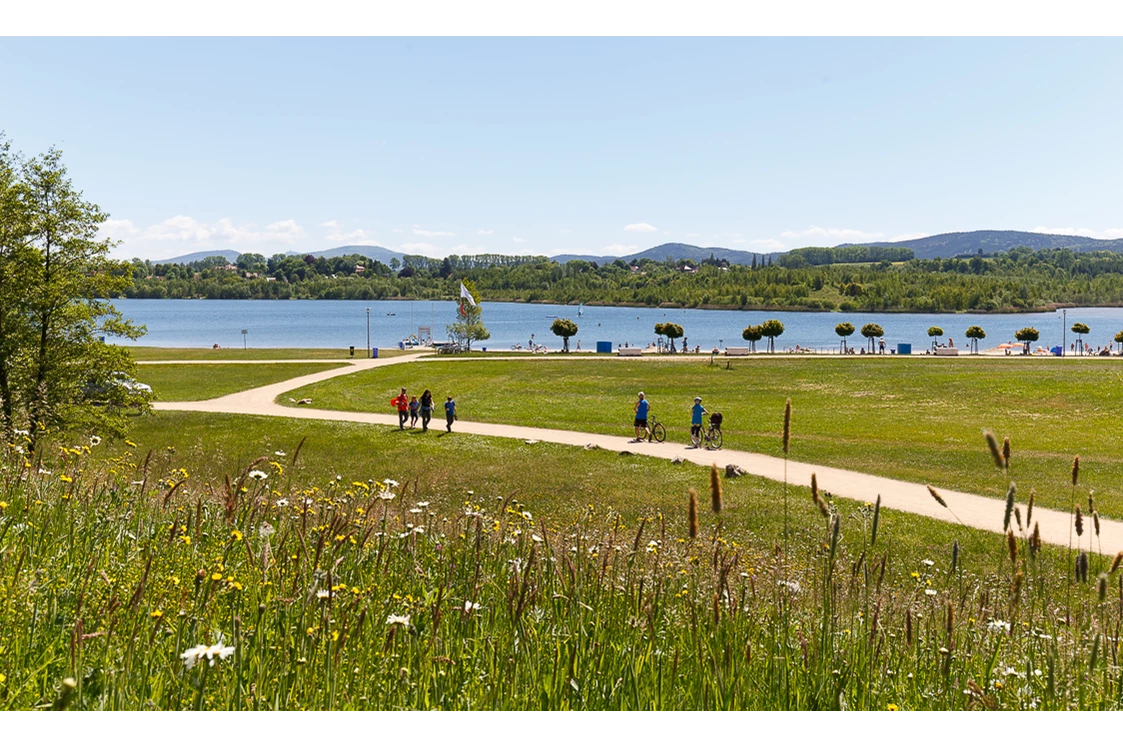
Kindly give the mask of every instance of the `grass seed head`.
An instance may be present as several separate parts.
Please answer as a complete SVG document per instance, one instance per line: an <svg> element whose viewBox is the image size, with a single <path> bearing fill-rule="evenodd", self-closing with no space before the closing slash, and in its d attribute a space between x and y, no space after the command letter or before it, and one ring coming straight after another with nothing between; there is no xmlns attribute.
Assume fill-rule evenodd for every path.
<svg viewBox="0 0 1123 748"><path fill-rule="evenodd" d="M722 487L719 472L716 463L712 463L710 477L711 499L712 510L716 515L722 511Z"/></svg>
<svg viewBox="0 0 1123 748"><path fill-rule="evenodd" d="M1030 550L1032 555L1036 555L1041 549L1041 538L1038 523L1034 523L1034 527L1033 532L1030 538Z"/></svg>
<svg viewBox="0 0 1123 748"><path fill-rule="evenodd" d="M1008 554L1012 564L1016 564L1017 558L1017 544L1016 537L1013 531L1009 530L1007 533L1007 542Z"/></svg>
<svg viewBox="0 0 1123 748"><path fill-rule="evenodd" d="M1083 517L1081 508L1078 505L1075 510L1075 529L1078 536L1082 536L1083 532Z"/></svg>
<svg viewBox="0 0 1123 748"><path fill-rule="evenodd" d="M688 521L689 529L689 534L690 538L696 538L698 534L697 505L697 491L693 488L689 488L689 495Z"/></svg>
<svg viewBox="0 0 1123 748"><path fill-rule="evenodd" d="M789 454L791 418L792 412L791 399L787 397L784 411L782 441L783 451L785 455Z"/></svg>
<svg viewBox="0 0 1123 748"><path fill-rule="evenodd" d="M941 496L932 486L928 485L927 489L936 502L941 506L945 508L948 506L945 501Z"/></svg>
<svg viewBox="0 0 1123 748"><path fill-rule="evenodd" d="M817 481L817 477L814 472L811 477L811 497L813 501L818 508L820 512L824 517L828 517L830 513L828 507L820 496Z"/></svg>
<svg viewBox="0 0 1123 748"><path fill-rule="evenodd" d="M1108 573L1100 573L1097 582L1097 594L1098 600L1101 604L1105 601L1106 597L1108 582Z"/></svg>
<svg viewBox="0 0 1123 748"><path fill-rule="evenodd" d="M1093 512L1092 516L1095 534L1098 538L1100 535L1100 520L1098 512Z"/></svg>
<svg viewBox="0 0 1123 748"><path fill-rule="evenodd" d="M1123 551L1119 551L1115 556L1113 560L1112 564L1110 568L1110 573L1115 573L1123 562Z"/></svg>
<svg viewBox="0 0 1123 748"><path fill-rule="evenodd" d="M1015 483L1011 482L1007 491L1004 518L1004 530L1008 530L1015 502L1016 487Z"/></svg>
<svg viewBox="0 0 1123 748"><path fill-rule="evenodd" d="M951 565L950 569L953 574L957 570L959 557L959 548L958 541L957 539L953 541L952 552Z"/></svg>
<svg viewBox="0 0 1123 748"><path fill-rule="evenodd" d="M1029 527L1032 521L1032 515L1035 502L1035 490L1031 488L1030 497L1027 506L1026 522L1026 526Z"/></svg>
<svg viewBox="0 0 1123 748"><path fill-rule="evenodd" d="M985 430L984 435L989 450L996 465L1000 469L1005 469L1006 465L1001 449L995 436L990 430Z"/></svg>
<svg viewBox="0 0 1123 748"><path fill-rule="evenodd" d="M1002 450L1002 455L1005 466L1009 468L1011 452L1011 442L1009 437L1005 437L1003 441Z"/></svg>
<svg viewBox="0 0 1123 748"><path fill-rule="evenodd" d="M1075 456L1072 464L1071 477L1072 485L1076 486L1078 482L1079 472L1079 464L1080 460L1079 455Z"/></svg>
<svg viewBox="0 0 1123 748"><path fill-rule="evenodd" d="M1088 514L1094 514L1095 510L1094 489L1090 489L1088 497Z"/></svg>
<svg viewBox="0 0 1123 748"><path fill-rule="evenodd" d="M879 520L881 501L881 496L878 494L873 513L871 536L871 546L876 545L877 534L879 526Z"/></svg>

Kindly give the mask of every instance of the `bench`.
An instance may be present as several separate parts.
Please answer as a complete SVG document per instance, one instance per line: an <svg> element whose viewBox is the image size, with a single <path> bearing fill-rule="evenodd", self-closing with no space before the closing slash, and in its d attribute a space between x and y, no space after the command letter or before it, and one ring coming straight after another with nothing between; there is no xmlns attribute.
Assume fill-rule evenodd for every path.
<svg viewBox="0 0 1123 748"><path fill-rule="evenodd" d="M622 347L618 349L617 354L619 356L643 356L643 349L634 347L626 348Z"/></svg>
<svg viewBox="0 0 1123 748"><path fill-rule="evenodd" d="M730 356L748 356L751 350L747 347L727 347L725 350L725 355Z"/></svg>
<svg viewBox="0 0 1123 748"><path fill-rule="evenodd" d="M957 348L950 348L942 347L935 350L936 355L951 356L958 356L959 352Z"/></svg>

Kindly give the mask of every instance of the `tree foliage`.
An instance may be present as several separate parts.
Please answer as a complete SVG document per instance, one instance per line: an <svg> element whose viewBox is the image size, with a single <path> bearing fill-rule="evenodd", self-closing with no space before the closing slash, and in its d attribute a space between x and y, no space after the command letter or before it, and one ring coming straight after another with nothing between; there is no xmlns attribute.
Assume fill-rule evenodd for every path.
<svg viewBox="0 0 1123 748"><path fill-rule="evenodd" d="M971 340L971 342L973 349L977 354L978 351L978 340L986 338L986 333L982 327L976 325L968 327L964 335Z"/></svg>
<svg viewBox="0 0 1123 748"><path fill-rule="evenodd" d="M855 333L855 326L849 322L843 322L836 325L835 330L836 334L840 337L840 351L845 352L846 348L846 338Z"/></svg>
<svg viewBox="0 0 1123 748"><path fill-rule="evenodd" d="M129 265L108 259L112 241L98 238L99 227L108 217L96 204L86 201L72 185L57 149L26 161L12 152L8 142L0 138L0 287L0 429L10 442L16 430L26 431L26 440L33 449L44 433L68 427L121 430L126 422L122 410L104 406L105 394L135 370L126 348L102 343L104 334L137 339L145 330L128 322L105 300L120 295L130 284ZM146 407L147 398L136 392L131 404Z"/></svg>
<svg viewBox="0 0 1123 748"><path fill-rule="evenodd" d="M1025 327L1015 332L1015 339L1023 343L1024 348L1023 351L1026 355L1029 353L1030 343L1037 341L1039 338L1039 332L1036 328L1030 327Z"/></svg>
<svg viewBox="0 0 1123 748"><path fill-rule="evenodd" d="M873 323L866 323L861 329L862 336L868 340L869 348L869 352L874 352L874 342L876 338L884 337L884 330L880 325Z"/></svg>
<svg viewBox="0 0 1123 748"><path fill-rule="evenodd" d="M554 320L551 325L551 329L554 334L563 338L563 351L567 353L569 352L568 344L569 338L576 335L578 331L578 325L569 319L559 318Z"/></svg>
<svg viewBox="0 0 1123 748"><path fill-rule="evenodd" d="M755 344L763 338L763 333L760 325L749 325L742 332L742 338L750 343L751 350L755 353L756 349Z"/></svg>
<svg viewBox="0 0 1123 748"><path fill-rule="evenodd" d="M784 326L778 319L770 319L760 325L760 330L763 336L769 338L769 352L775 352L775 338L783 334L784 330Z"/></svg>
<svg viewBox="0 0 1123 748"><path fill-rule="evenodd" d="M667 337L671 342L671 351L675 351L675 345L674 341L678 338L684 337L684 328L676 323L670 322L663 322L655 324L654 330L657 335Z"/></svg>

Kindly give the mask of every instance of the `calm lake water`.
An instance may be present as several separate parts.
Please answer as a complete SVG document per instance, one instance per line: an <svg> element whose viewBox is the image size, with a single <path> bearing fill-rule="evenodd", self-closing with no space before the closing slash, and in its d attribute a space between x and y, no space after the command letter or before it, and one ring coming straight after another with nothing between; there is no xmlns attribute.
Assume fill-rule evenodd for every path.
<svg viewBox="0 0 1123 748"><path fill-rule="evenodd" d="M595 349L596 341L645 345L655 340L654 324L670 320L683 326L690 348L742 345L741 331L747 326L777 317L786 327L777 344L778 350L798 346L816 349L838 349L834 326L848 320L858 328L871 321L884 327L887 349L906 342L921 351L930 342L926 330L938 325L959 348L966 348L965 329L979 324L987 333L980 350L1013 340L1014 331L1030 325L1042 333L1038 344L1047 348L1062 344L1063 312L1005 315L723 311L585 306L579 318L577 306L484 302L483 319L492 339L480 344L494 350L508 350L516 344L526 346L531 338L556 350L562 342L549 329L554 317L574 319L580 328L570 347L580 340L583 350ZM420 326L430 326L434 340L447 340L446 325L455 321L455 302L273 300L263 301L120 299L113 303L126 316L149 330L135 345L179 347L242 347L244 328L248 347L364 348L367 337L367 307L369 312L371 346L394 347ZM1108 344L1123 327L1123 308L1086 308L1067 310L1067 327L1078 321L1089 325L1092 333L1084 338L1094 346ZM849 342L857 351L865 342L857 333ZM1076 338L1068 331L1067 343Z"/></svg>

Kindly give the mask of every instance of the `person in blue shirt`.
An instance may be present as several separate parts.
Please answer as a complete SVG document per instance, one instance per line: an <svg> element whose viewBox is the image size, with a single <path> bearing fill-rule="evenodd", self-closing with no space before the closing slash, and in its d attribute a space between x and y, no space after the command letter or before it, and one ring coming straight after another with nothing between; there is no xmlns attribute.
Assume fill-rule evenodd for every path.
<svg viewBox="0 0 1123 748"><path fill-rule="evenodd" d="M446 413L446 418L447 422L446 426L447 432L451 433L451 428L452 424L456 418L456 404L452 397L453 396L448 396L447 400L444 406Z"/></svg>
<svg viewBox="0 0 1123 748"><path fill-rule="evenodd" d="M642 391L638 393L638 399L635 405L635 418L634 422L636 439L635 437L634 442L643 442L644 438L650 436L647 424L648 416L650 405Z"/></svg>
<svg viewBox="0 0 1123 748"><path fill-rule="evenodd" d="M695 397L694 404L692 408L691 425L690 433L693 446L696 447L700 444L703 419L703 415L709 412L702 406L702 397Z"/></svg>

